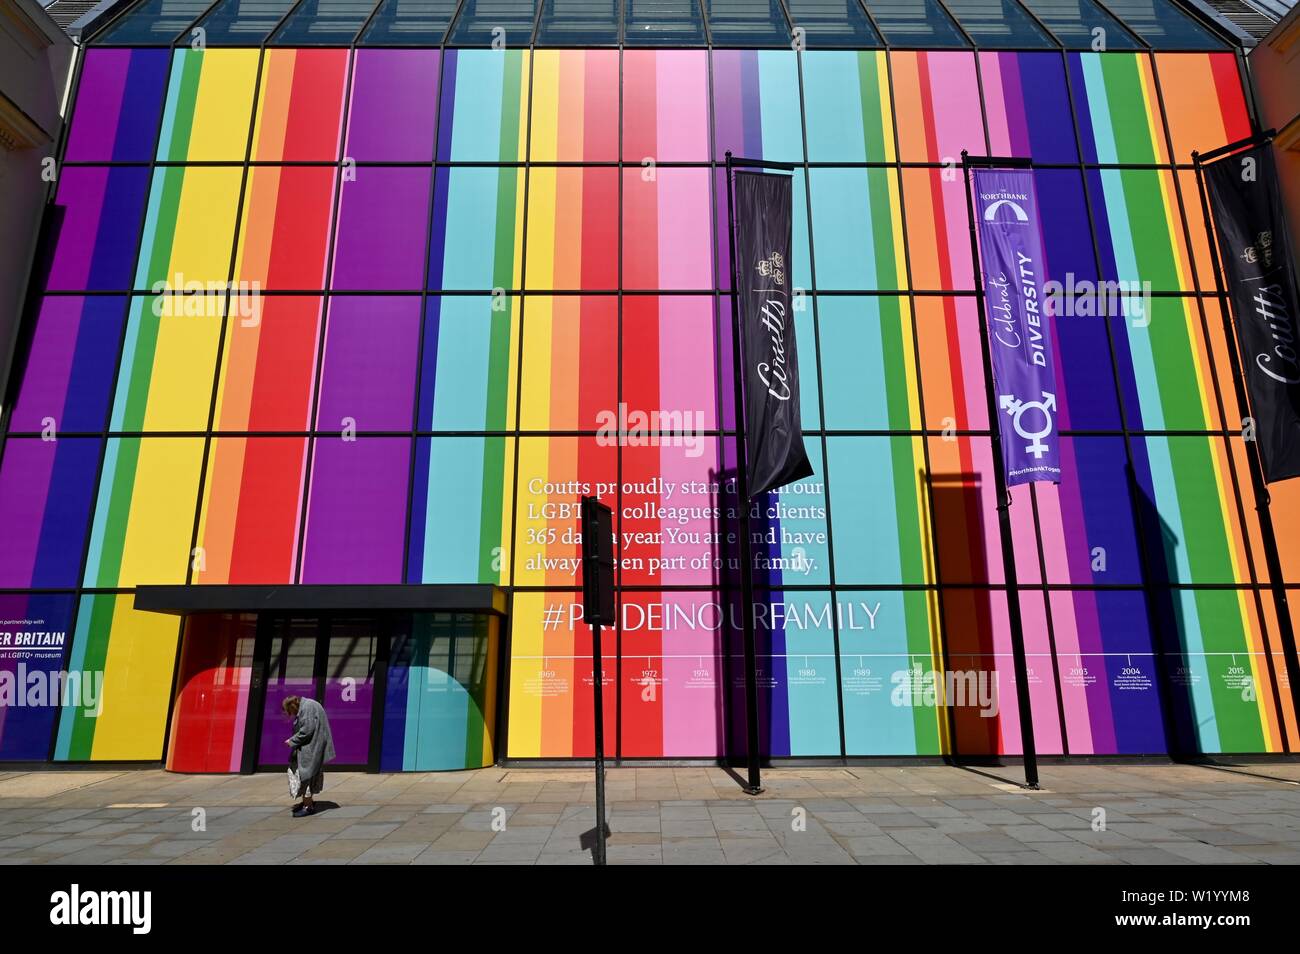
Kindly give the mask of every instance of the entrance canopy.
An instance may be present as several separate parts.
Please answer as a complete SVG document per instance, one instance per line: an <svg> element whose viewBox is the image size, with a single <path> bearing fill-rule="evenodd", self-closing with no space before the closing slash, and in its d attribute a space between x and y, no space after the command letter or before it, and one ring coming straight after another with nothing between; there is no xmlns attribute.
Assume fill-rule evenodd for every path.
<svg viewBox="0 0 1300 954"><path fill-rule="evenodd" d="M485 614L501 617L506 615L506 595L500 587L489 584L425 584L345 585L149 585L137 587L134 606L137 610L183 615L198 613L315 613L339 611L417 611Z"/></svg>

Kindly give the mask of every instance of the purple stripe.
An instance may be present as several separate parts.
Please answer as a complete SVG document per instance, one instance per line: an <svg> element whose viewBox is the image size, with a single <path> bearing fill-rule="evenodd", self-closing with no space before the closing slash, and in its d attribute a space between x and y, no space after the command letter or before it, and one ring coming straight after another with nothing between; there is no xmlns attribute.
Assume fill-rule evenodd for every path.
<svg viewBox="0 0 1300 954"><path fill-rule="evenodd" d="M54 418L56 428L64 427L64 411L85 299L78 297L56 297L44 298L41 304L29 359L24 370L21 392L15 407L11 428L20 431L38 431L43 429L43 422L46 417Z"/></svg>
<svg viewBox="0 0 1300 954"><path fill-rule="evenodd" d="M32 585L35 563L48 503L49 490L58 442L35 439L11 439L5 448L3 465L0 469L0 526L5 528L5 543L0 548L0 587L28 587Z"/></svg>
<svg viewBox="0 0 1300 954"><path fill-rule="evenodd" d="M87 52L78 88L77 101L65 157L69 161L107 161L114 159L114 150L132 52L124 49L92 50Z"/></svg>
<svg viewBox="0 0 1300 954"><path fill-rule="evenodd" d="M1002 78L1008 132L1013 156L1030 156L1031 150L1027 120L1027 110L1021 83L1021 63L1018 55L1013 53L998 54L998 63Z"/></svg>
<svg viewBox="0 0 1300 954"><path fill-rule="evenodd" d="M96 249L109 173L108 168L73 168L63 170L52 215L57 237L57 244L48 279L48 288L56 290L87 290L92 262Z"/></svg>
<svg viewBox="0 0 1300 954"><path fill-rule="evenodd" d="M349 441L335 436L315 440L308 509L302 583L400 583L410 448L410 438L361 438Z"/></svg>
<svg viewBox="0 0 1300 954"><path fill-rule="evenodd" d="M436 116L439 57L437 50L401 50L361 49L356 52L349 119L347 156L360 161L429 161L433 154L434 125Z"/></svg>
<svg viewBox="0 0 1300 954"><path fill-rule="evenodd" d="M417 297L383 297L368 298L338 297L331 300L326 330L325 353L317 427L323 430L342 430L344 418L353 419L356 428L365 431L410 429L411 422L421 300Z"/></svg>

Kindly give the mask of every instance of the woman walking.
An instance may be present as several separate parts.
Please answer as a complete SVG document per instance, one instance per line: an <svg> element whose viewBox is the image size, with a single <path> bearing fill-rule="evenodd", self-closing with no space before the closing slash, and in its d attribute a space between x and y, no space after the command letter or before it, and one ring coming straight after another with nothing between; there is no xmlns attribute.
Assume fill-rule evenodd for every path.
<svg viewBox="0 0 1300 954"><path fill-rule="evenodd" d="M285 743L291 747L288 770L291 797L302 799L292 812L294 818L312 816L316 812L313 796L323 789L324 763L333 760L336 754L327 717L323 706L313 699L290 695L282 703L282 711L293 719L293 734Z"/></svg>

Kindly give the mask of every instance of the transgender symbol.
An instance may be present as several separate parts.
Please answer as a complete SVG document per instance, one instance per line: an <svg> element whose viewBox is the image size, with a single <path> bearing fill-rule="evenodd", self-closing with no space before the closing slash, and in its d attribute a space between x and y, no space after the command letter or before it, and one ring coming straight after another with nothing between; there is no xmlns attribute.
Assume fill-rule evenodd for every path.
<svg viewBox="0 0 1300 954"><path fill-rule="evenodd" d="M1001 408L1012 417L1012 425L1017 435L1030 442L1025 447L1026 452L1033 454L1039 460L1051 449L1041 439L1052 432L1053 424L1052 412L1056 407L1056 400L1053 393L1042 391L1043 400L1022 402L1013 395L1001 395L999 403ZM1031 409L1035 409L1042 413L1042 429L1037 431L1027 431L1022 424L1022 416Z"/></svg>

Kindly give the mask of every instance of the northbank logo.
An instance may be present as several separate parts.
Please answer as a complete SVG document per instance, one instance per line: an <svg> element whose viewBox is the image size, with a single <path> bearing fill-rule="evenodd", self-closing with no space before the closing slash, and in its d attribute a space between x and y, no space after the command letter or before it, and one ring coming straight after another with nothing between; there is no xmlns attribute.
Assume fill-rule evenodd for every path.
<svg viewBox="0 0 1300 954"><path fill-rule="evenodd" d="M151 891L82 891L75 882L68 891L54 892L51 896L50 923L57 926L97 926L130 925L134 934L149 934L151 929Z"/></svg>
<svg viewBox="0 0 1300 954"><path fill-rule="evenodd" d="M1029 217L1026 211L1019 202L1028 201L1027 195L1016 193L996 193L992 194L981 194L981 199L987 200L994 199L986 208L984 214L985 221L997 221L999 211L1003 206L1007 207L1018 222L1028 222Z"/></svg>

